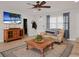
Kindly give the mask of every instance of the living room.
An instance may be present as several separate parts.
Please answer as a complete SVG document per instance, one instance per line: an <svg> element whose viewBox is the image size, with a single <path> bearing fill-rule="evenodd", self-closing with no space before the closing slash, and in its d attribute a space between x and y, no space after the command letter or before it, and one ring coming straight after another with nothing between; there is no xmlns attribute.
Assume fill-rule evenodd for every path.
<svg viewBox="0 0 79 59"><path fill-rule="evenodd" d="M79 26L78 20L79 22L78 18L79 20L79 2L69 1L45 1L45 5L48 6L50 6L50 8L33 8L33 5L31 4L35 4L39 2L35 1L13 1L15 2L11 1L0 1L0 17L1 15L0 22L0 37L1 35L0 44L2 45L0 45L2 48L1 52L1 54L3 54L4 56L4 53L2 51L5 50L9 50L6 47L6 46L11 48L8 48L11 49L14 47L20 46L22 44L26 43L24 42L25 39L27 39L27 37L30 37L35 36L41 33L42 32L50 32L54 31L54 30L50 30L53 28L57 28L55 30L56 31L58 28L66 30L66 26L67 28L67 30L65 34L64 33L65 39L66 40L68 40L73 42L78 41L79 37L79 28L78 24ZM13 40L10 42L6 42L9 40L4 40L7 38L4 38L4 32L5 34L4 30L7 29L11 30L15 29L16 27L16 33L19 29L22 30L22 37L20 37L20 39L24 39L24 40ZM7 14L9 15L9 13L11 17L15 17L14 15L17 15L15 16L21 19L19 21L21 22L17 23L19 22L17 21L12 22L4 20L7 18L4 18L9 16L4 16ZM51 23L51 19L53 19L54 17L55 22L59 22L57 20L61 20L59 21L61 24L55 23L55 25L50 25L49 22ZM28 56L27 54L24 55L20 54L22 55L17 55L21 53L19 53L18 52L16 56L25 56L29 57ZM64 21L63 20L63 17L66 17L66 14L69 18L64 19L66 20L66 19L69 21ZM24 23L25 21L23 20L27 20L26 23L27 21L27 26L26 26L27 28L24 27L25 24ZM47 55L49 56L53 56L51 57L55 56L55 57L60 55ZM65 24L64 22L67 22L69 23ZM15 35L19 35L15 33L14 35L17 36ZM6 49L3 49L3 45L5 48ZM33 23L35 24L33 27ZM27 33L24 32L26 31ZM63 26L63 22L64 24ZM23 42L25 43L21 43ZM6 54L8 52L5 53ZM37 54L36 56L38 56ZM78 54L77 56L79 56ZM20 16L17 16L18 15ZM20 45L19 44L20 42ZM10 44L12 45L9 45Z"/></svg>

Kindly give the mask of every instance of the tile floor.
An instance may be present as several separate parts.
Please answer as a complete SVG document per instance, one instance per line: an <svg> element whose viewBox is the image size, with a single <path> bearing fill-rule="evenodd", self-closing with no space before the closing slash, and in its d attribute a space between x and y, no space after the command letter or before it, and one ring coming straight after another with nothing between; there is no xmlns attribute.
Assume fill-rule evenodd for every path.
<svg viewBox="0 0 79 59"><path fill-rule="evenodd" d="M26 43L24 41L31 38L32 37L26 37L25 35L25 37L19 40L17 40L5 43L0 43L0 52L10 49L15 47L20 46Z"/></svg>

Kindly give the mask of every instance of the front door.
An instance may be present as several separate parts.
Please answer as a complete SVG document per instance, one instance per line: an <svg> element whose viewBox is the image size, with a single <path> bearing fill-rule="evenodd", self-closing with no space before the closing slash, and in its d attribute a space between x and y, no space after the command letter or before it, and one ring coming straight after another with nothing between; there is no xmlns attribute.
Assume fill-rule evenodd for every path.
<svg viewBox="0 0 79 59"><path fill-rule="evenodd" d="M63 15L64 25L64 33L65 31L64 35L65 39L69 39L70 35L69 30L70 29L69 24L70 23L69 18L70 20L69 15L69 11L68 13L64 13Z"/></svg>

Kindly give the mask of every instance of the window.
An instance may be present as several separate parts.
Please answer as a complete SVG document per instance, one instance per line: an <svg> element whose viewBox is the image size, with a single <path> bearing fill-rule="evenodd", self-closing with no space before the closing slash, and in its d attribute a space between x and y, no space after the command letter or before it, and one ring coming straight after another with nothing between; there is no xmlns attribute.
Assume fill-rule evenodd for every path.
<svg viewBox="0 0 79 59"><path fill-rule="evenodd" d="M49 25L50 25L50 29L62 29L63 27L63 16L58 16L54 17L50 16L50 20Z"/></svg>
<svg viewBox="0 0 79 59"><path fill-rule="evenodd" d="M55 28L56 28L56 17L50 17L50 29ZM54 20L54 21L53 22L53 20Z"/></svg>

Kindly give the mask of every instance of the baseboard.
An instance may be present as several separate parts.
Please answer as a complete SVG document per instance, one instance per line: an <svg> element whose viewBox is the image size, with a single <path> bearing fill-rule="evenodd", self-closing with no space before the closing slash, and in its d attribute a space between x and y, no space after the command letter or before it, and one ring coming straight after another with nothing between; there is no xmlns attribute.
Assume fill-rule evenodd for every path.
<svg viewBox="0 0 79 59"><path fill-rule="evenodd" d="M75 41L77 39L75 38L71 38L67 40Z"/></svg>

